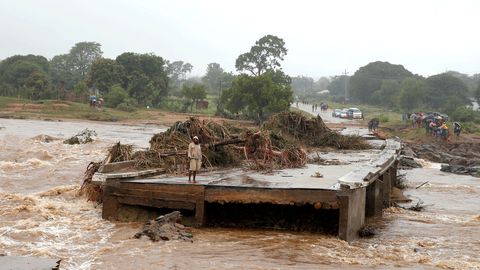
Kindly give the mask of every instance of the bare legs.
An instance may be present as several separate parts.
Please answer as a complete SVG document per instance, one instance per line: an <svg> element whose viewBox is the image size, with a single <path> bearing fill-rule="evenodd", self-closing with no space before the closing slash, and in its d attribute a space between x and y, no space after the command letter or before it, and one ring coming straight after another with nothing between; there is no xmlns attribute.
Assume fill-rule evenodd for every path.
<svg viewBox="0 0 480 270"><path fill-rule="evenodd" d="M193 175L193 183L196 183L196 171L189 170L188 180L190 183L191 179L192 173Z"/></svg>

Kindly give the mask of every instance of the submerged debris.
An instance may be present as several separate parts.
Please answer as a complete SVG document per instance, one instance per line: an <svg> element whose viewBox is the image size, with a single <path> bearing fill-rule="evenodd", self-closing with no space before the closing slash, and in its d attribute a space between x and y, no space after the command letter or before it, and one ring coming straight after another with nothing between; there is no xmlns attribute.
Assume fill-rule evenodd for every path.
<svg viewBox="0 0 480 270"><path fill-rule="evenodd" d="M359 237L363 237L361 238L368 237L373 237L376 233L376 228L370 225L366 225L362 227L358 232Z"/></svg>
<svg viewBox="0 0 480 270"><path fill-rule="evenodd" d="M421 200L419 200L416 204L407 208L405 208L405 209L418 212L423 211L425 208L424 202Z"/></svg>
<svg viewBox="0 0 480 270"><path fill-rule="evenodd" d="M426 204L425 206L423 200L419 199L419 201L414 205L412 205L408 207L402 206L397 203L394 202L393 204L394 206L405 210L409 210L419 212L425 210Z"/></svg>
<svg viewBox="0 0 480 270"><path fill-rule="evenodd" d="M86 171L85 171L82 185L79 191L79 195L86 195L88 201L93 201L98 203L102 203L103 193L101 186L92 184L92 179L93 175L97 172L100 167L102 163L103 162L90 162L90 163L87 167Z"/></svg>
<svg viewBox="0 0 480 270"><path fill-rule="evenodd" d="M175 211L168 214L160 216L153 220L147 221L140 232L139 232L134 235L134 238L140 238L144 235L149 237L152 241L156 242L160 240L168 241L169 240L181 240L192 241L193 236L191 230L180 223L182 216L179 211Z"/></svg>
<svg viewBox="0 0 480 270"><path fill-rule="evenodd" d="M47 135L45 135L41 134L43 135L38 135L32 138L32 140L41 142L45 143L49 143L60 139Z"/></svg>
<svg viewBox="0 0 480 270"><path fill-rule="evenodd" d="M399 189L402 190L407 188L408 186L406 178L406 174L397 174L397 176L395 180L394 186Z"/></svg>
<svg viewBox="0 0 480 270"><path fill-rule="evenodd" d="M97 133L93 130L87 128L85 129L74 136L68 139L63 142L65 144L71 144L69 145L78 144L85 144L93 141L92 137L95 136L97 136Z"/></svg>

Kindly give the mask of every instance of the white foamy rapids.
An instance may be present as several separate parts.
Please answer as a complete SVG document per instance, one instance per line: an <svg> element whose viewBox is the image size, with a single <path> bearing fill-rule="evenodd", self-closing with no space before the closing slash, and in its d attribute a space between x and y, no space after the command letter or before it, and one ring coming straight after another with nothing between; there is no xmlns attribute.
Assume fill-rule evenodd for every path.
<svg viewBox="0 0 480 270"><path fill-rule="evenodd" d="M32 195L26 195L7 193L0 193L0 200L2 204L0 211L0 252L9 255L22 255L41 256L62 259L62 269L91 269L91 265L94 260L99 249L108 242L115 225L101 218L101 208L95 208L94 204L86 202L85 198L76 196L79 186L63 186L45 192Z"/></svg>
<svg viewBox="0 0 480 270"><path fill-rule="evenodd" d="M0 170L1 172L14 171L18 172L18 170L33 169L34 169L46 166L53 166L50 162L42 160L36 158L32 158L24 161L0 161Z"/></svg>
<svg viewBox="0 0 480 270"><path fill-rule="evenodd" d="M429 168L436 169L440 169L442 164L440 163L430 162L430 161L419 158L414 158L414 161L418 163L423 168Z"/></svg>

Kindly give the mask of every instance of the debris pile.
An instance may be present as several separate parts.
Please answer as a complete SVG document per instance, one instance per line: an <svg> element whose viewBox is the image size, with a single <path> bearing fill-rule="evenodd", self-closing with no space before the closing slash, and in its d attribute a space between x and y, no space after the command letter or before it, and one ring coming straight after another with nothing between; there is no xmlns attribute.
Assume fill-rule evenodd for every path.
<svg viewBox="0 0 480 270"><path fill-rule="evenodd" d="M103 191L101 186L92 184L92 180L93 176L98 170L102 164L102 162L90 162L90 163L87 167L86 171L85 171L82 185L79 191L80 196L84 195L86 196L88 201L93 201L98 203L102 203L102 197Z"/></svg>
<svg viewBox="0 0 480 270"><path fill-rule="evenodd" d="M362 137L353 135L345 136L333 131L327 127L320 116L313 118L308 118L297 112L284 112L272 116L263 126L263 128L274 131L275 136L279 136L285 138L287 141L294 142L298 141L303 144L308 146L315 147L328 146L335 147L339 149L351 149L358 150L371 148L369 144Z"/></svg>
<svg viewBox="0 0 480 270"><path fill-rule="evenodd" d="M148 237L153 241L156 242L160 240L168 241L169 240L181 240L192 241L193 236L191 231L186 227L180 223L182 216L179 211L175 211L168 214L160 216L153 220L147 221L140 232L136 233L133 238L140 238L144 235Z"/></svg>
<svg viewBox="0 0 480 270"><path fill-rule="evenodd" d="M88 143L93 142L93 136L97 136L97 133L93 130L87 128L85 129L74 136L68 139L63 141L64 144L68 144L72 145L77 144L84 144Z"/></svg>
<svg viewBox="0 0 480 270"><path fill-rule="evenodd" d="M216 167L222 167L237 166L243 162L251 169L271 171L273 169L303 167L307 161L307 155L305 150L293 144L288 144L281 148L272 146L270 132L266 130L241 129L207 120L203 120L193 117L184 122L177 122L164 132L156 134L150 139L150 149L131 154L131 149L119 144L115 145L109 152L108 162L128 160L126 156L136 161L136 168L143 168L164 167L168 173L182 173L187 170L188 160L186 150L193 136L198 136L202 147L203 161L202 163L211 168Z"/></svg>

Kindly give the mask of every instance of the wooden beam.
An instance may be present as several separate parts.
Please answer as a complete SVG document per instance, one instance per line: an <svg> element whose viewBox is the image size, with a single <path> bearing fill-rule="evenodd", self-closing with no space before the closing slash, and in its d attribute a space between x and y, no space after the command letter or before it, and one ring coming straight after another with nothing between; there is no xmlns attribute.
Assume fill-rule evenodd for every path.
<svg viewBox="0 0 480 270"><path fill-rule="evenodd" d="M281 204L285 205L294 203L295 204L302 204L308 203L313 204L317 202L333 202L337 201L336 190L323 190L301 189L278 189L256 188L223 187L218 187L208 186L205 190L205 201L210 202L235 203L264 203Z"/></svg>

